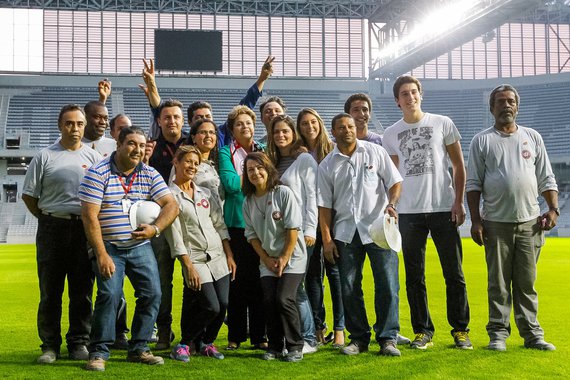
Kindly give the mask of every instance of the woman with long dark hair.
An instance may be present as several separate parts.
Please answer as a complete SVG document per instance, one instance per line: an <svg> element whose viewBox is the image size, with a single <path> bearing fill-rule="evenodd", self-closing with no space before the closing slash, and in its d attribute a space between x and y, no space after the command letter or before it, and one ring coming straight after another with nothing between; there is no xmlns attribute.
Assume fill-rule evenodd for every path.
<svg viewBox="0 0 570 380"><path fill-rule="evenodd" d="M267 156L262 152L249 153L243 162L246 173L243 179L243 192L246 197L243 206L243 215L246 226L245 235L260 258L260 273L269 342L269 349L263 356L263 360L272 360L283 355L284 349L288 350L284 357L284 361L295 362L302 360L303 339L301 335L299 312L296 301L296 295L305 273L307 256L302 228L303 220L300 208L291 189L279 184L278 173Z"/></svg>

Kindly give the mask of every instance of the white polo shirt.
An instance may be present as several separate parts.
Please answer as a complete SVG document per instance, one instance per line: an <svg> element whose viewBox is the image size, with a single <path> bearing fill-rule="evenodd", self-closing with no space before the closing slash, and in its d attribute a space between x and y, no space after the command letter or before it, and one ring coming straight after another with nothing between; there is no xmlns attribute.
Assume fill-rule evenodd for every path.
<svg viewBox="0 0 570 380"><path fill-rule="evenodd" d="M385 149L378 145L357 139L355 152L349 157L339 151L337 145L323 160L318 167L317 196L318 206L335 210L334 220L333 239L347 243L351 243L357 229L363 244L373 243L367 229L373 221L383 214L387 201L386 190L403 180L397 169L394 165Z"/></svg>

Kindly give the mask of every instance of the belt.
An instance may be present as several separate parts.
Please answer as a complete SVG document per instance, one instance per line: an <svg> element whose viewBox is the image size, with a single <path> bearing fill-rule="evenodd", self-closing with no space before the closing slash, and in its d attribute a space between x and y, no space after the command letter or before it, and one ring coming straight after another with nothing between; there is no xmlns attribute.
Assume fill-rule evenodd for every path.
<svg viewBox="0 0 570 380"><path fill-rule="evenodd" d="M61 219L71 220L78 221L76 220L81 220L81 215L69 214L50 213L48 212L42 211L42 214L48 216Z"/></svg>

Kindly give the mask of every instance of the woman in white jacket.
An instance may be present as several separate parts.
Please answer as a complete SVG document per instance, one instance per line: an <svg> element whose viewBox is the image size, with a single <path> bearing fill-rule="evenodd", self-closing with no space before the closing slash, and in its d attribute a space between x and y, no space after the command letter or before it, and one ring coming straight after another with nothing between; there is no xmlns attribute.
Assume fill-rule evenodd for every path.
<svg viewBox="0 0 570 380"><path fill-rule="evenodd" d="M181 327L181 342L172 350L171 357L176 360L187 361L191 352L198 351L203 355L219 359L225 358L213 344L223 323L227 307L230 281L230 277L235 275L236 268L229 242L229 235L223 217L222 209L217 196L213 196L211 191L193 183L202 159L200 150L193 146L182 146L176 152L173 160L176 176L170 188L179 205L179 215L170 228L165 233L173 257L182 257L187 265L183 265L184 281Z"/></svg>
<svg viewBox="0 0 570 380"><path fill-rule="evenodd" d="M315 246L318 218L318 211L316 199L316 185L317 163L302 145L302 141L298 137L295 126L295 121L288 115L278 115L271 120L268 133L268 156L276 168L281 182L292 190L303 215L303 233L309 259ZM310 303L304 286L300 286L297 295L297 300L301 321L301 329L304 341L303 354L314 353L317 349L317 340L313 315Z"/></svg>

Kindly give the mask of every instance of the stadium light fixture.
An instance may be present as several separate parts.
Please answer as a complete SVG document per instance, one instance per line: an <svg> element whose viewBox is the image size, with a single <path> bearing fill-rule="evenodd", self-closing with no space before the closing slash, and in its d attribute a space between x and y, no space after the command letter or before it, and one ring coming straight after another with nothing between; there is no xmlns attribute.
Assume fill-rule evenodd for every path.
<svg viewBox="0 0 570 380"><path fill-rule="evenodd" d="M380 51L377 57L380 60L397 57L403 54L424 42L442 35L463 22L470 15L474 13L475 8L486 2L485 0L473 1L475 0L463 0L456 1L429 14L421 21L414 25L409 34L403 38L388 45Z"/></svg>

